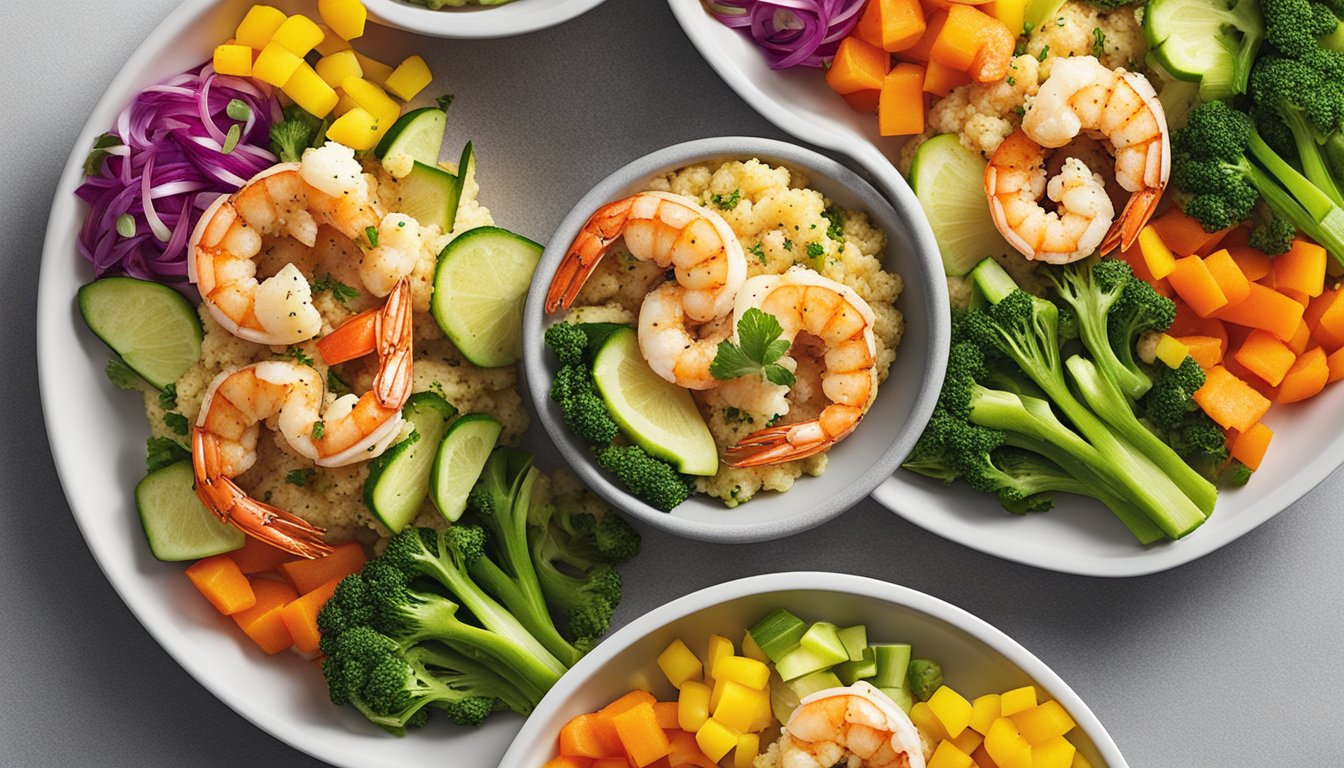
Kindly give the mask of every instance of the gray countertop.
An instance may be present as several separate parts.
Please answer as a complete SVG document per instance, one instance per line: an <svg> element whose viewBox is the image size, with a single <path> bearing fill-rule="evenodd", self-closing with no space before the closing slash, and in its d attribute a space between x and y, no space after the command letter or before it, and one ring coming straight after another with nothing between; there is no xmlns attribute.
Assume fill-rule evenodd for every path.
<svg viewBox="0 0 1344 768"><path fill-rule="evenodd" d="M957 604L1004 630L1053 667L1090 704L1134 767L1338 764L1337 725L1328 713L1344 687L1341 661L1344 518L1339 512L1344 476L1337 473L1277 518L1222 550L1174 571L1142 578L1111 581L1060 575L1000 561L926 533L868 500L823 529L775 542L737 547L698 544L646 530L644 553L626 568L627 597L618 614L620 624L680 594L732 578L780 570L819 569L857 573L907 585ZM82 541L58 485L40 413L34 346L35 300L42 236L57 177L86 116L125 59L175 3L171 0L105 0L95 4L5 3L10 34L0 86L0 219L3 223L4 317L0 353L12 375L0 392L9 438L0 442L0 504L6 524L0 545L0 765L210 766L318 764L248 723L195 683L144 631L105 580ZM785 137L742 103L701 60L660 1L614 0L569 25L511 41L468 43L419 42L439 74L458 94L450 130L477 140L483 198L501 223L541 240L592 182L644 152L686 139L726 133Z"/></svg>

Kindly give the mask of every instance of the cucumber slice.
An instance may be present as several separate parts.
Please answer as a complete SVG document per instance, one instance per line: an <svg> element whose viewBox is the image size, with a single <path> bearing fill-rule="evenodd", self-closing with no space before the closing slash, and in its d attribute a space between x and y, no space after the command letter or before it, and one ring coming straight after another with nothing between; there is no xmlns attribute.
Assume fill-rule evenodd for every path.
<svg viewBox="0 0 1344 768"><path fill-rule="evenodd" d="M457 413L456 409L437 393L419 392L410 397L403 409L403 415L415 427L412 434L394 445L370 463L368 476L363 487L364 503L390 532L397 533L413 520L422 508L429 489L435 454L448 428L449 422Z"/></svg>
<svg viewBox="0 0 1344 768"><path fill-rule="evenodd" d="M1257 4L1242 2L1231 8L1228 0L1149 0L1145 8L1143 26L1152 59L1177 79L1201 83L1200 93L1203 100L1226 98L1246 90L1250 67L1263 35L1263 22L1259 15Z"/></svg>
<svg viewBox="0 0 1344 768"><path fill-rule="evenodd" d="M193 489L194 477L191 461L183 460L150 473L136 485L135 497L140 519L152 553L158 560L169 561L194 560L238 549L245 544L245 535L237 528L220 520L202 505Z"/></svg>
<svg viewBox="0 0 1344 768"><path fill-rule="evenodd" d="M680 472L691 475L713 476L719 467L717 447L689 391L665 380L650 369L640 352L635 329L626 327L613 332L602 342L594 357L593 375L596 386L616 422L628 438L653 456L670 461Z"/></svg>
<svg viewBox="0 0 1344 768"><path fill-rule="evenodd" d="M785 682L819 671L829 670L839 663L835 654L819 652L809 647L801 645L783 656L776 664L776 670Z"/></svg>
<svg viewBox="0 0 1344 768"><path fill-rule="evenodd" d="M444 233L452 231L463 185L458 177L436 165L423 163L417 160L413 163L411 171L398 182L401 195L401 212L413 217L422 225L437 225Z"/></svg>
<svg viewBox="0 0 1344 768"><path fill-rule="evenodd" d="M440 328L470 362L485 369L513 365L521 357L522 309L529 286L543 247L518 235L496 227L479 227L461 234L449 243L440 255L435 274L431 311Z"/></svg>
<svg viewBox="0 0 1344 768"><path fill-rule="evenodd" d="M196 311L184 297L170 287L158 283L127 277L107 277L84 285L78 291L78 304L87 326L131 368L153 386L161 390L177 381L199 358L203 333Z"/></svg>
<svg viewBox="0 0 1344 768"><path fill-rule="evenodd" d="M442 149L446 124L446 113L436 107L425 107L410 111L398 118L377 146L374 153L377 158L383 159L392 155L406 155L418 162L432 166L437 164Z"/></svg>
<svg viewBox="0 0 1344 768"><path fill-rule="evenodd" d="M808 629L800 640L800 645L805 649L809 649L820 657L830 659L830 666L849 660L849 655L839 635L839 631L836 625L826 622L816 622Z"/></svg>
<svg viewBox="0 0 1344 768"><path fill-rule="evenodd" d="M964 147L954 133L931 138L916 151L911 170L911 183L933 230L942 257L945 273L950 276L963 276L986 256L1017 254L1015 250L999 233L990 215L988 201L984 190L985 160L975 152Z"/></svg>
<svg viewBox="0 0 1344 768"><path fill-rule="evenodd" d="M857 662L864 658L864 652L867 648L866 625L849 626L839 630L838 634L851 662Z"/></svg>
<svg viewBox="0 0 1344 768"><path fill-rule="evenodd" d="M468 496L478 479L502 431L501 423L488 414L472 413L461 417L450 426L439 445L434 461L430 479L430 498L441 514L450 522L456 522L466 509Z"/></svg>

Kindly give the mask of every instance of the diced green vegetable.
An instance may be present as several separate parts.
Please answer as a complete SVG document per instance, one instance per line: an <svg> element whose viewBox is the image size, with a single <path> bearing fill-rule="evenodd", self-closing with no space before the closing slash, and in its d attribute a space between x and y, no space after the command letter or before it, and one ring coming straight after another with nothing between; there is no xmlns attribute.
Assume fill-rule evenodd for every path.
<svg viewBox="0 0 1344 768"><path fill-rule="evenodd" d="M909 662L907 677L911 693L920 701L927 701L942 684L943 676L941 667L937 662L926 659L914 659Z"/></svg>
<svg viewBox="0 0 1344 768"><path fill-rule="evenodd" d="M785 609L778 608L766 616L750 629L751 636L763 653L772 661L777 663L787 654L797 648L802 637L807 629L807 625L799 618Z"/></svg>
<svg viewBox="0 0 1344 768"><path fill-rule="evenodd" d="M816 692L842 686L841 680L831 670L821 670L800 677L787 683L787 685L800 700Z"/></svg>
<svg viewBox="0 0 1344 768"><path fill-rule="evenodd" d="M838 659L834 653L820 653L810 648L800 645L776 661L776 670L786 682L817 671L828 670L844 659Z"/></svg>
<svg viewBox="0 0 1344 768"><path fill-rule="evenodd" d="M896 644L876 644L870 647L874 650L877 669L872 681L874 686L880 688L890 687L895 688L904 687L907 674L907 668L910 662L911 646L903 643Z"/></svg>
<svg viewBox="0 0 1344 768"><path fill-rule="evenodd" d="M849 662L857 662L865 657L864 651L868 646L866 628L863 624L843 628L838 631L839 638L847 653Z"/></svg>
<svg viewBox="0 0 1344 768"><path fill-rule="evenodd" d="M879 688L880 691L886 695L904 711L908 714L913 706L914 702L911 692L908 688Z"/></svg>
<svg viewBox="0 0 1344 768"><path fill-rule="evenodd" d="M860 659L843 662L835 667L834 671L844 685L852 685L859 680L864 680L874 677L877 673L877 666L875 653L872 648L862 648Z"/></svg>

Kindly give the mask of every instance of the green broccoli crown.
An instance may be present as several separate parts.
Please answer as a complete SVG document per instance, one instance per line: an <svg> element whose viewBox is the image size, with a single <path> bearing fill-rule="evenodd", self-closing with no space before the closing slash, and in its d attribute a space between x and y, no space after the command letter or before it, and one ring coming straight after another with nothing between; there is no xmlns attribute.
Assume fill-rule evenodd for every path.
<svg viewBox="0 0 1344 768"><path fill-rule="evenodd" d="M1330 5L1312 0L1261 0L1261 9L1266 25L1265 40L1286 55L1297 57L1308 55L1319 48L1317 38L1331 34L1339 24L1339 19Z"/></svg>
<svg viewBox="0 0 1344 768"><path fill-rule="evenodd" d="M1183 207L1186 213L1200 222L1208 232L1224 229L1248 218L1261 195L1248 177L1245 153L1251 142L1252 126L1249 116L1232 109L1223 101L1210 101L1192 111L1186 127L1175 132L1172 139L1174 158L1171 180L1176 188L1191 195Z"/></svg>
<svg viewBox="0 0 1344 768"><path fill-rule="evenodd" d="M361 571L343 578L318 614L317 621L323 652L330 655L328 644L351 628L370 624L373 618L372 604L368 595L368 585Z"/></svg>
<svg viewBox="0 0 1344 768"><path fill-rule="evenodd" d="M1249 235L1248 245L1269 255L1280 255L1290 250L1297 231L1295 226L1291 222L1276 216L1271 213L1262 221L1258 222Z"/></svg>
<svg viewBox="0 0 1344 768"><path fill-rule="evenodd" d="M1220 478L1222 483L1234 487L1240 487L1245 485L1250 479L1253 471L1243 463L1235 459L1228 463Z"/></svg>
<svg viewBox="0 0 1344 768"><path fill-rule="evenodd" d="M1224 432L1214 421L1201 411L1188 412L1179 427L1168 434L1167 438L1172 447L1186 463L1212 482L1217 482L1221 471L1228 461L1229 449Z"/></svg>
<svg viewBox="0 0 1344 768"><path fill-rule="evenodd" d="M1109 10L1124 7L1133 4L1138 0L1087 0L1088 4L1104 10Z"/></svg>
<svg viewBox="0 0 1344 768"><path fill-rule="evenodd" d="M544 334L544 343L552 349L562 365L580 365L584 362L588 341L588 335L576 324L562 322L554 324L547 328Z"/></svg>
<svg viewBox="0 0 1344 768"><path fill-rule="evenodd" d="M619 427L612 418L604 400L598 392L590 370L582 363L564 365L558 370L549 394L560 408L562 417L568 427L579 437L595 445L606 445L612 442L619 432Z"/></svg>
<svg viewBox="0 0 1344 768"><path fill-rule="evenodd" d="M623 517L614 513L604 514L597 522L592 530L596 550L607 564L619 564L637 555L641 546L641 536Z"/></svg>
<svg viewBox="0 0 1344 768"><path fill-rule="evenodd" d="M1193 358L1187 356L1177 368L1160 367L1152 388L1144 398L1143 405L1145 414L1150 422L1159 429L1168 432L1174 431L1180 428L1187 415L1198 408L1192 396L1205 382L1205 374Z"/></svg>
<svg viewBox="0 0 1344 768"><path fill-rule="evenodd" d="M305 149L312 146L322 125L322 121L296 105L290 105L283 109L283 119L273 124L269 132L270 149L282 162L299 162Z"/></svg>
<svg viewBox="0 0 1344 768"><path fill-rule="evenodd" d="M635 496L658 509L667 512L687 499L693 489L693 484L683 476L669 463L653 457L638 446L609 446L597 452L598 465L610 473Z"/></svg>
<svg viewBox="0 0 1344 768"><path fill-rule="evenodd" d="M1265 55L1258 62L1252 74L1251 92L1257 108L1257 117L1264 109L1280 113L1299 112L1321 136L1339 130L1344 116L1344 85L1328 79L1325 72L1301 60ZM1274 148L1284 154L1292 152L1292 147Z"/></svg>
<svg viewBox="0 0 1344 768"><path fill-rule="evenodd" d="M1150 377L1134 360L1132 350L1134 336L1165 309L1174 314L1174 304L1158 296L1146 282L1136 278L1128 263L1114 259L1103 259L1095 263L1088 260L1073 263L1062 268L1046 270L1059 296L1079 324L1079 336L1095 363L1123 394L1131 400L1138 399L1151 385ZM1067 338L1061 328L1060 339Z"/></svg>

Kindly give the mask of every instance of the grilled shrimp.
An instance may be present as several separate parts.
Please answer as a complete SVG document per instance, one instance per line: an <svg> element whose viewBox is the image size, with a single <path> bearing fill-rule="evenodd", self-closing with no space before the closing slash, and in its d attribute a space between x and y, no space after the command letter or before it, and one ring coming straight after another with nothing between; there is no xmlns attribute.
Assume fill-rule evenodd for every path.
<svg viewBox="0 0 1344 768"><path fill-rule="evenodd" d="M868 683L860 681L852 686L819 691L803 699L790 716L780 741L780 768L832 768L836 766L867 766L871 768L925 768L922 740L916 727L894 702Z"/></svg>

